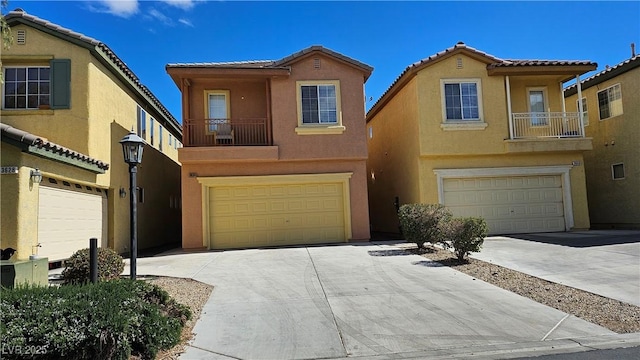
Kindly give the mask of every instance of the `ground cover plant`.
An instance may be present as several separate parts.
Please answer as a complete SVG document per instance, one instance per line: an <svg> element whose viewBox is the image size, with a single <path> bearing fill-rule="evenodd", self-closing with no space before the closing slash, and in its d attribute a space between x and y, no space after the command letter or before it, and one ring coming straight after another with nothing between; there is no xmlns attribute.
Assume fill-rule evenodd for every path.
<svg viewBox="0 0 640 360"><path fill-rule="evenodd" d="M143 359L153 359L160 350L171 348L179 342L182 328L191 315L189 308L179 304L158 286L142 281L135 281L123 279L82 285L68 285L57 287L18 287L14 289L3 289L0 301L0 328L3 359L127 359L133 355Z"/></svg>

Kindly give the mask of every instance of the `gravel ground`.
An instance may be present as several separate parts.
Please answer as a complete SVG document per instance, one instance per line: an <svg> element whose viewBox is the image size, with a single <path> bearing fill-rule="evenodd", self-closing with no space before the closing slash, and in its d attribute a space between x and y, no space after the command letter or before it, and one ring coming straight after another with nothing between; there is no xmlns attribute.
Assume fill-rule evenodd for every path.
<svg viewBox="0 0 640 360"><path fill-rule="evenodd" d="M419 250L415 244L407 244L402 246L406 250L442 264L481 280L567 313L611 330L617 333L631 333L640 332L640 307L570 287L551 282L507 268L475 259L470 259L464 263L459 263L451 251L430 247Z"/></svg>
<svg viewBox="0 0 640 360"><path fill-rule="evenodd" d="M155 277L148 281L159 286L169 293L177 302L187 306L192 310L192 319L188 321L183 329L180 343L174 347L168 350L159 352L155 358L159 360L171 360L178 359L179 355L185 351L185 346L193 336L192 330L201 313L203 307L209 298L213 288L212 286L190 279L166 277Z"/></svg>

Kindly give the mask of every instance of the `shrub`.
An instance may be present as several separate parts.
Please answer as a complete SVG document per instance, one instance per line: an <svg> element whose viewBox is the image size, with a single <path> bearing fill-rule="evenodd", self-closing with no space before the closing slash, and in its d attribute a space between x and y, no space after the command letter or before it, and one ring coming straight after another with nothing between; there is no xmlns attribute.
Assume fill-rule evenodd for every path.
<svg viewBox="0 0 640 360"><path fill-rule="evenodd" d="M128 359L132 354L146 360L154 358L159 350L169 348L178 343L184 322L192 316L189 309L177 303L161 288L145 282L123 279L94 284L72 285L57 287L20 287L9 290L3 289L0 301L0 330L3 349L3 359L24 359L24 351L31 351L33 359Z"/></svg>
<svg viewBox="0 0 640 360"><path fill-rule="evenodd" d="M66 284L78 284L90 281L90 253L88 248L79 250L70 257L65 263L65 269L61 272ZM100 281L118 278L124 269L124 262L122 257L112 249L108 248L98 248L98 278Z"/></svg>
<svg viewBox="0 0 640 360"><path fill-rule="evenodd" d="M488 227L486 221L481 218L466 217L468 218L455 218L450 220L446 225L445 236L448 240L443 243L446 247L453 247L457 259L462 262L467 255L472 252L479 252L488 233Z"/></svg>
<svg viewBox="0 0 640 360"><path fill-rule="evenodd" d="M406 204L401 206L398 213L401 227L404 236L407 241L416 243L419 248L423 248L425 241L434 244L444 241L443 226L452 216L451 212L443 205L439 204Z"/></svg>

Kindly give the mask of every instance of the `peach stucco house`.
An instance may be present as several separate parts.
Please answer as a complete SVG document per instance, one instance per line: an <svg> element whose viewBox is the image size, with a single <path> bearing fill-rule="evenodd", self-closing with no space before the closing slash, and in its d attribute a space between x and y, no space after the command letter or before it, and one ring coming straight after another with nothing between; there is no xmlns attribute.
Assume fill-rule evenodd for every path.
<svg viewBox="0 0 640 360"><path fill-rule="evenodd" d="M183 248L238 248L367 240L370 236L368 211L366 166L367 152L364 105L364 84L372 72L372 67L321 46L313 46L276 61L250 61L215 63L168 64L165 68L182 93L182 111L185 148L179 149L179 160L182 164Z"/></svg>

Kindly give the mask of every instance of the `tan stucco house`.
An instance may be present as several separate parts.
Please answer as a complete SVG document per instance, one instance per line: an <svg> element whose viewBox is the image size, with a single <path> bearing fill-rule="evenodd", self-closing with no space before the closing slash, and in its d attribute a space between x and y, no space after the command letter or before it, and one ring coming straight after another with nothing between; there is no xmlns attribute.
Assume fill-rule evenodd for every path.
<svg viewBox="0 0 640 360"><path fill-rule="evenodd" d="M640 144L638 140L640 136L640 58L633 48L631 57L619 63L583 80L581 84L582 92L581 98L585 122L585 134L593 139L593 150L584 153L584 160L591 227L605 229L611 228L632 229L640 229ZM566 88L565 94L568 109L576 112L578 108L578 89L575 84Z"/></svg>
<svg viewBox="0 0 640 360"><path fill-rule="evenodd" d="M487 220L491 234L527 233L586 229L590 227L585 183L584 152L592 149L592 140L585 136L581 113L566 111L563 94L564 83L596 68L597 64L587 61L527 60L501 59L460 43L408 66L367 113L367 126L369 158L367 165L372 230L398 233L397 207L406 203L441 203L451 209L454 215L482 217Z"/></svg>
<svg viewBox="0 0 640 360"><path fill-rule="evenodd" d="M323 47L313 46L276 61L240 61L217 63L168 64L165 68L182 93L182 112L184 132L184 147L178 150L182 167L183 229L182 239L184 248L238 248L367 240L370 236L367 198L366 161L367 156L364 105L364 84L373 70L370 66Z"/></svg>
<svg viewBox="0 0 640 360"><path fill-rule="evenodd" d="M18 9L7 14L6 18L16 42L8 49L3 49L1 57L3 74L1 119L2 125L1 160L1 247L18 249L15 259L25 259L36 253L57 264L79 249L88 247L90 237L98 238L100 244L126 254L129 250L129 173L119 142L132 128L147 141L142 162L138 169L138 249L152 248L180 241L180 167L177 159L182 137L181 125L114 52L104 43L32 15ZM31 176L38 169L44 179L39 183Z"/></svg>

